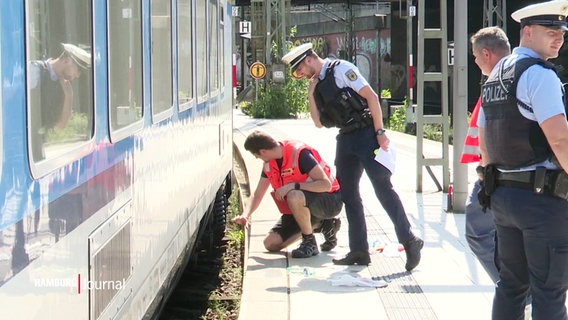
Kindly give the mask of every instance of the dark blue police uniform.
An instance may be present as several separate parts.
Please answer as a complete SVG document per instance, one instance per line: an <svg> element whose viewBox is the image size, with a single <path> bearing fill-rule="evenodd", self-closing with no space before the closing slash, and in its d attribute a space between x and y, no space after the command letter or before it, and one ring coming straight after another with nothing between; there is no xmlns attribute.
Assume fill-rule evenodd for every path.
<svg viewBox="0 0 568 320"><path fill-rule="evenodd" d="M367 251L369 247L367 239L367 233L364 210L359 191L359 184L364 169L369 178L378 199L394 225L398 241L404 244L415 238L401 201L390 180L391 172L375 160L374 150L379 148L373 127L370 126L347 133L337 135L336 158L337 175L342 187L342 195L349 224L349 242L351 251Z"/></svg>
<svg viewBox="0 0 568 320"><path fill-rule="evenodd" d="M379 148L370 113L361 97L357 93L360 89L368 84L354 65L349 62L341 60L330 61L326 59L319 76L320 80L315 89L314 97L320 113L320 121L327 126L336 126L340 128L337 139L335 164L337 168L337 175L342 187L342 196L349 225L349 238L350 252L346 258L332 261L337 264L366 264L370 262L368 251L369 248L364 210L359 190L360 179L364 170L368 176L377 197L393 223L398 241L404 245L407 256L406 269L410 271L419 263L423 241L412 233L410 223L406 215L403 205L390 180L391 172L381 164L376 161L374 151Z"/></svg>
<svg viewBox="0 0 568 320"><path fill-rule="evenodd" d="M293 49L283 57L282 61L289 65L293 75L308 56L317 61L315 65L320 69L319 80L315 85L313 96L315 106L310 100L310 110L318 113L321 126L341 128L337 137L336 156L337 177L342 187L342 199L344 203L349 224L349 239L350 251L344 259L333 259L333 263L341 265L366 265L370 263L369 248L364 210L359 190L359 183L364 169L370 179L378 199L393 222L398 240L404 246L407 259L405 268L409 271L415 268L419 263L424 242L413 234L401 201L390 182L391 172L376 161L374 151L379 148L377 136L385 132L380 127L376 133L367 102L358 92L369 85L356 66L345 60L322 60L313 52L311 43L305 43ZM300 75L307 76L301 71Z"/></svg>
<svg viewBox="0 0 568 320"><path fill-rule="evenodd" d="M492 319L524 319L525 302L528 295L532 296L532 319L567 319L565 303L568 286L568 202L566 196L558 193L559 185L567 184L568 180L562 178L562 168L555 164L552 150L540 126L545 121L560 114L566 115L562 95L562 86L554 71L533 49L522 46L514 49L512 55L500 61L494 69L483 87L482 108L478 122L479 127L484 128L489 164L485 173L485 187L491 198L490 203L496 224L499 277L495 292L492 315ZM514 19L521 22L521 26L536 24L556 29L566 29L565 17L568 7L565 1L551 1L530 6L517 11L512 15Z"/></svg>

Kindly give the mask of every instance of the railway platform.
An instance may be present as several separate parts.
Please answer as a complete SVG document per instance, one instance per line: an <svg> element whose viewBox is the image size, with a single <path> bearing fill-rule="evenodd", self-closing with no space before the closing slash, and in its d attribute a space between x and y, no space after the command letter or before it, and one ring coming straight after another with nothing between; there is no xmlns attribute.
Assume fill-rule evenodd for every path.
<svg viewBox="0 0 568 320"><path fill-rule="evenodd" d="M465 214L447 212L447 194L442 193L428 174L424 174L423 193L416 193L416 141L414 136L388 131L388 135L396 151L396 169L391 181L402 200L415 233L425 241L421 262L411 273L405 270L405 254L397 250L394 228L386 213L376 198L368 178L364 174L360 186L365 209L372 263L368 266L336 266L331 262L331 258L342 257L349 251L347 235L347 221L344 210L340 215L343 225L338 234L338 247L308 259L294 259L289 252L297 247L297 243L278 253L269 253L263 248L262 240L277 219L279 214L271 198L267 195L253 216L248 235L248 244L240 314L239 320L272 319L278 320L331 319L438 319L443 320L466 319L490 319L494 285L468 247L465 238ZM235 109L233 121L233 138L236 149L243 157L250 183L250 192L254 191L260 175L262 163L245 150L243 144L247 135L257 129L264 130L277 139L299 139L315 147L329 164L334 164L336 129L316 129L310 119L278 120L252 119ZM429 140L423 151L428 157L442 149L440 144ZM476 179L474 165L468 171L470 186ZM441 180L442 168L431 167L433 174ZM323 242L322 234L315 234L319 243ZM386 287L373 287L378 284L386 284Z"/></svg>

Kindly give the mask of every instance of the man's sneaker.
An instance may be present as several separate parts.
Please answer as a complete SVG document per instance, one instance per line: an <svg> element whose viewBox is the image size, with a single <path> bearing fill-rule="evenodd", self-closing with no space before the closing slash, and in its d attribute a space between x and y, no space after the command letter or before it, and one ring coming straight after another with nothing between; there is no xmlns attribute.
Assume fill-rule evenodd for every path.
<svg viewBox="0 0 568 320"><path fill-rule="evenodd" d="M313 234L311 234L307 236L306 235L302 235L302 241L297 249L292 250L292 257L295 258L308 258L316 255L320 253L319 252L315 238Z"/></svg>
<svg viewBox="0 0 568 320"><path fill-rule="evenodd" d="M419 263L421 259L421 252L420 252L423 247L424 243L422 239L415 237L414 239L407 242L404 246L406 254L407 259L405 267L407 271L413 270Z"/></svg>
<svg viewBox="0 0 568 320"><path fill-rule="evenodd" d="M325 241L324 243L320 245L321 250L325 252L325 251L329 251L333 249L337 244L337 236L336 238L337 233L340 229L341 225L341 220L338 218L334 218L332 219L326 219L321 222L321 233L323 234Z"/></svg>
<svg viewBox="0 0 568 320"><path fill-rule="evenodd" d="M370 256L368 252L364 251L352 251L347 254L345 258L341 259L332 259L332 262L336 265L353 265L355 264L360 265L366 265L370 264Z"/></svg>

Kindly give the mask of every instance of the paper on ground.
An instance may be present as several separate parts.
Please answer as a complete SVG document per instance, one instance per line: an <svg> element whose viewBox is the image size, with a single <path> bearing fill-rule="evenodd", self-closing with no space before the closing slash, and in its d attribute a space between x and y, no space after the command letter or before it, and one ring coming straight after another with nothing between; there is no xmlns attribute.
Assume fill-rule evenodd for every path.
<svg viewBox="0 0 568 320"><path fill-rule="evenodd" d="M383 280L373 280L368 278L360 277L355 277L351 275L346 274L336 279L327 279L331 282L332 286L348 286L352 287L356 286L361 287L369 287L382 288L387 286L389 284Z"/></svg>

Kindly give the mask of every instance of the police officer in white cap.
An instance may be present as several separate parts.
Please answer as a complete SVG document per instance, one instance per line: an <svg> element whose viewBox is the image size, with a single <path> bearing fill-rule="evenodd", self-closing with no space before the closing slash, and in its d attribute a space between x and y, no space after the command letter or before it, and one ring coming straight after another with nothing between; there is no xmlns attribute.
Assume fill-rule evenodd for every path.
<svg viewBox="0 0 568 320"><path fill-rule="evenodd" d="M563 87L552 65L547 60L556 57L564 41L564 34L567 29L568 0L557 0L530 5L514 12L511 17L521 25L520 45L511 54L496 65L482 89L482 108L478 121L483 162L486 166L485 177L485 193L490 195L490 206L493 212L496 228L499 277L495 292L492 315L492 319L524 319L525 298L532 295L532 320L567 319L565 303L568 286L568 178L565 173L568 168L568 124L566 118Z"/></svg>
<svg viewBox="0 0 568 320"><path fill-rule="evenodd" d="M389 140L384 130L380 105L377 95L355 65L345 60L322 59L314 52L311 43L297 46L282 58L283 62L289 64L293 73L296 77L309 79L308 97L312 119L317 127L339 127L339 133L337 137L336 158L337 175L342 188L342 195L349 224L349 240L350 252L343 259L333 259L333 263L340 265L369 265L370 259L364 210L359 191L359 183L364 169L370 179L378 199L394 224L398 241L404 245L407 258L405 269L409 271L415 268L420 262L423 241L412 233L410 224L400 199L390 181L391 173L388 169L374 160L374 151L380 148L388 150Z"/></svg>
<svg viewBox="0 0 568 320"><path fill-rule="evenodd" d="M282 58L283 62L289 65L291 69L292 75L297 78L302 78L296 71L301 63L308 55L312 54L312 47L313 47L312 43L305 43L294 48L289 52Z"/></svg>
<svg viewBox="0 0 568 320"><path fill-rule="evenodd" d="M31 119L33 128L39 128L39 132L34 132L32 139L32 152L35 160L40 160L44 158L43 151L43 136L48 129L53 128L64 128L71 117L73 102L73 88L70 82L76 79L81 75L81 71L90 68L91 64L91 54L87 51L75 45L66 43L61 43L62 52L57 58L50 58L46 60L40 60L30 61L28 68L28 86L31 91L30 98L30 108L33 110Z"/></svg>
<svg viewBox="0 0 568 320"><path fill-rule="evenodd" d="M85 69L90 68L91 64L91 54L84 49L72 44L62 43L64 50L63 54L69 56L80 68Z"/></svg>

